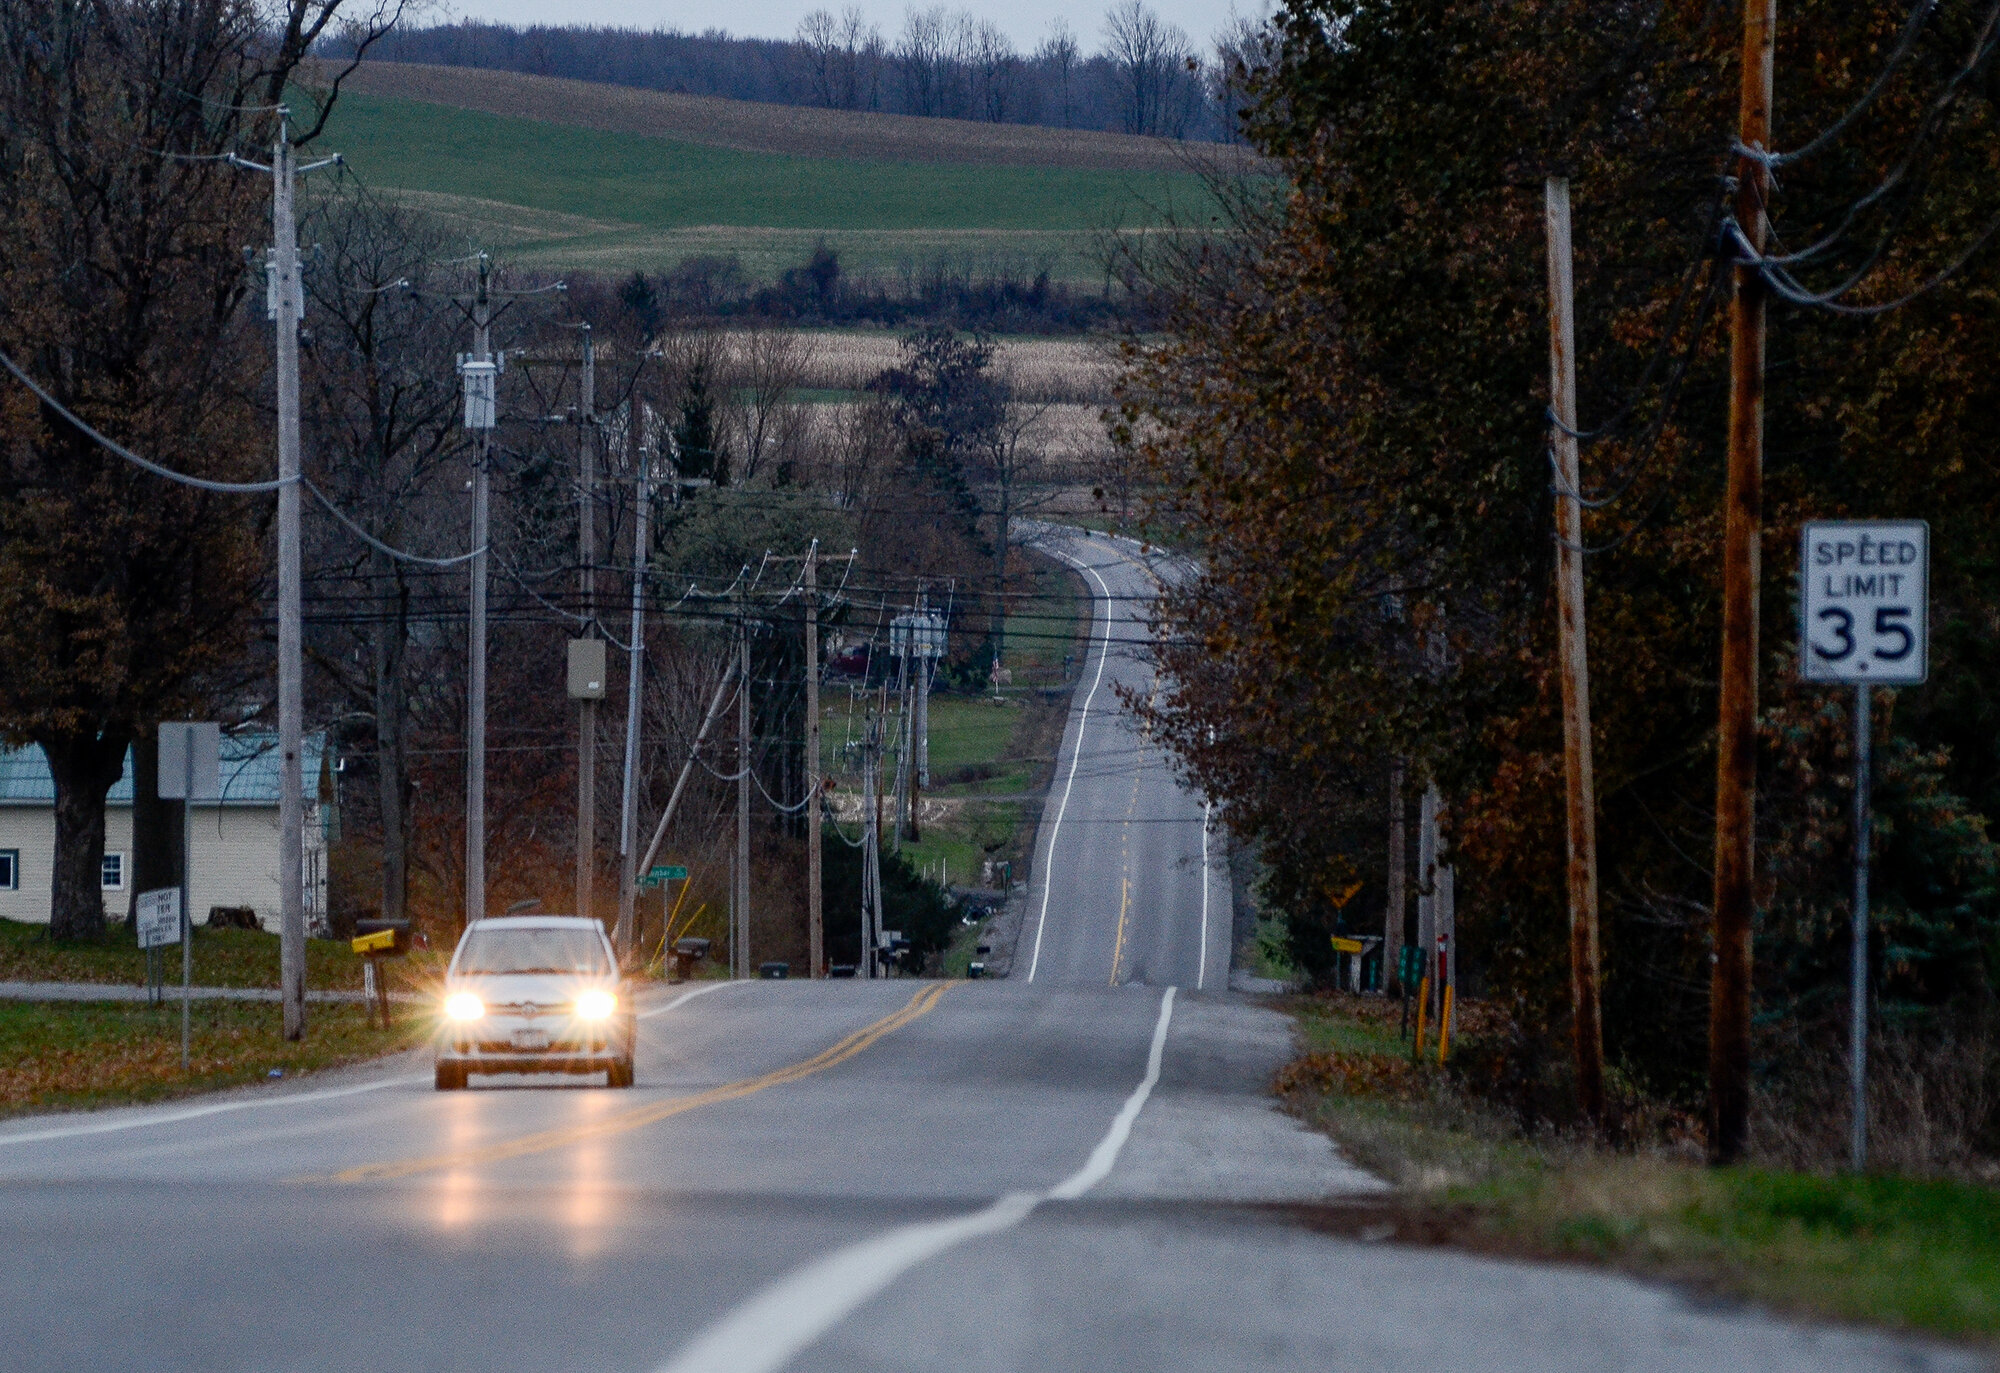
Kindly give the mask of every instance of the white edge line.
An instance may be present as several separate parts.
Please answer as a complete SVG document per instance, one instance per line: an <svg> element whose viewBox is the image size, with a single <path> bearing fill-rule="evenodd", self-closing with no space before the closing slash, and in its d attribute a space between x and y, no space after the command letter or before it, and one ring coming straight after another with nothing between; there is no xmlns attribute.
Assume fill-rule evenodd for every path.
<svg viewBox="0 0 2000 1373"><path fill-rule="evenodd" d="M89 1136L165 1125L236 1111L330 1100L427 1080L423 1075L402 1075L355 1086L276 1095L167 1110L148 1114L0 1136L0 1147L59 1139Z"/></svg>
<svg viewBox="0 0 2000 1373"><path fill-rule="evenodd" d="M1108 657L1111 608L1109 587L1094 568L1057 550L1057 555L1095 579L1104 597L1104 633L1099 649L1099 661L1091 690L1087 694L1078 724L1078 731L1072 754L1072 762L1062 799L1050 830L1048 847L1044 855L1044 871L1039 875L1044 888L1028 980L1031 984L1036 977L1050 897L1052 892L1055 847L1081 757L1085 730L1096 692L1100 685Z"/></svg>
<svg viewBox="0 0 2000 1373"><path fill-rule="evenodd" d="M1205 800L1202 833L1202 889L1200 947L1198 968L1197 991L1204 989L1208 945L1210 893L1209 836L1212 802Z"/></svg>
<svg viewBox="0 0 2000 1373"><path fill-rule="evenodd" d="M290 1093L177 1108L0 1136L0 1147L99 1135L168 1125L243 1110L296 1105L332 1100L426 1080L423 1075L403 1075L347 1087ZM696 996L742 984L735 982L717 982L682 994L667 1004L639 1014L641 1020L670 1011Z"/></svg>
<svg viewBox="0 0 2000 1373"><path fill-rule="evenodd" d="M1164 992L1149 1052L1146 1072L1083 1167L1045 1194L1014 1192L967 1216L908 1225L836 1251L784 1277L710 1327L657 1373L776 1373L862 1305L916 1265L970 1240L1013 1228L1047 1200L1076 1200L1108 1175L1159 1077L1175 994L1173 986Z"/></svg>
<svg viewBox="0 0 2000 1373"><path fill-rule="evenodd" d="M744 981L739 979L721 980L685 992L664 1005L654 1007L637 1014L636 1019L644 1020L666 1013L697 997L713 992L744 985Z"/></svg>

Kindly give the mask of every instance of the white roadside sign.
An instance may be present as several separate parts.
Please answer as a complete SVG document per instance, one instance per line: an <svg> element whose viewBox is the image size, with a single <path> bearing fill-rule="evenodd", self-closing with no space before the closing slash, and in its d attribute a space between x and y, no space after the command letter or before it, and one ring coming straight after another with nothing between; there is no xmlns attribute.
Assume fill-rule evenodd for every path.
<svg viewBox="0 0 2000 1373"><path fill-rule="evenodd" d="M1802 678L1809 681L1891 686L1923 683L1928 671L1928 524L1922 521L1815 522L1804 526L1802 539L1800 653Z"/></svg>
<svg viewBox="0 0 2000 1373"><path fill-rule="evenodd" d="M182 940L182 926L180 908L180 892L178 888L164 888L140 893L136 903L136 918L138 947L146 949L177 944Z"/></svg>

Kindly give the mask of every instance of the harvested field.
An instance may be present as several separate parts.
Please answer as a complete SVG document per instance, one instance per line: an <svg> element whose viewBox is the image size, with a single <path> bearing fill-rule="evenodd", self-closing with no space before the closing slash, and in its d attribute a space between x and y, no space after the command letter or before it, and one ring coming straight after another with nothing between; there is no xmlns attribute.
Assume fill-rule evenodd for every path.
<svg viewBox="0 0 2000 1373"><path fill-rule="evenodd" d="M1031 403L1052 403L1056 409L1092 412L1109 401L1116 361L1103 343L1081 339L1008 338L996 341L994 368L1010 378L1018 397ZM857 391L877 374L901 361L899 334L885 332L813 331L814 353L809 384L810 389Z"/></svg>
<svg viewBox="0 0 2000 1373"><path fill-rule="evenodd" d="M806 108L646 90L492 70L383 62L364 63L343 85L343 93L393 97L601 131L664 138L741 151L856 160L1175 173L1244 155L1219 145L1189 144L1109 133Z"/></svg>

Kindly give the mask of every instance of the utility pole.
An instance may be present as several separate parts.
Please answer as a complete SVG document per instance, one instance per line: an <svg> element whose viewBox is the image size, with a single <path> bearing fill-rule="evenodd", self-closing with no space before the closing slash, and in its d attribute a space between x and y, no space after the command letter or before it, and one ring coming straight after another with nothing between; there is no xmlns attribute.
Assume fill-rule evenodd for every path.
<svg viewBox="0 0 2000 1373"><path fill-rule="evenodd" d="M1406 879L1407 874L1405 796L1406 765L1401 757L1392 761L1389 784L1389 814L1387 893L1384 927L1382 985L1385 996L1397 988L1407 997L1409 990L1400 988L1401 952L1405 941Z"/></svg>
<svg viewBox="0 0 2000 1373"><path fill-rule="evenodd" d="M485 812L487 625L487 555L490 490L490 438L497 398L496 369L490 347L490 259L482 251L478 261L478 279L473 312L474 334L473 356L466 370L468 391L467 425L475 430L475 446L469 595L467 737L467 782L465 907L461 927L486 915ZM485 405L478 414L469 396L474 386L483 388Z"/></svg>
<svg viewBox="0 0 2000 1373"><path fill-rule="evenodd" d="M281 110L273 163L273 261L276 331L276 390L278 442L278 680L281 769L280 783L279 848L282 1019L285 1040L302 1040L305 1030L306 936L303 905L302 696L301 453L298 340L303 300L294 211L295 162L288 129L288 112Z"/></svg>
<svg viewBox="0 0 2000 1373"><path fill-rule="evenodd" d="M911 734L913 746L909 815L909 835L912 842L920 842L920 801L922 790L929 786L928 761L928 697L932 662L931 624L927 592L919 590L916 619L912 627L911 643L915 653L913 690L914 706Z"/></svg>
<svg viewBox="0 0 2000 1373"><path fill-rule="evenodd" d="M807 891L810 977L818 978L824 975L824 936L822 898L821 741L820 734L819 665L816 543L806 553L803 578L805 600L806 760L808 870Z"/></svg>
<svg viewBox="0 0 2000 1373"><path fill-rule="evenodd" d="M644 590L650 543L651 487L651 450L643 434L637 444L637 505L634 536L631 605L631 647L628 666L627 710L620 820L620 883L619 906L614 942L621 958L629 957L632 950L638 874L635 863L636 792L640 759L641 706L645 656ZM633 426L627 425L628 441Z"/></svg>
<svg viewBox="0 0 2000 1373"><path fill-rule="evenodd" d="M581 614L585 617L584 636L595 640L596 540L595 478L596 412L594 406L594 338L587 322L582 327L579 433L579 539ZM595 772L597 727L597 700L588 696L579 700L575 913L587 918L594 912Z"/></svg>
<svg viewBox="0 0 2000 1373"><path fill-rule="evenodd" d="M1576 424L1572 248L1568 179L1551 175L1545 189L1549 286L1552 439L1556 484L1555 497L1560 680L1563 709L1567 814L1567 879L1570 933L1570 982L1578 1103L1590 1121L1602 1121L1604 1109L1599 965L1599 935L1593 763L1583 568L1583 524Z"/></svg>
<svg viewBox="0 0 2000 1373"><path fill-rule="evenodd" d="M739 707L738 712L739 746L737 788L736 860L739 888L736 916L736 936L732 941L737 975L748 978L751 974L750 951L750 771L752 764L751 662L747 600L739 593Z"/></svg>
<svg viewBox="0 0 2000 1373"><path fill-rule="evenodd" d="M882 803L880 770L884 719L881 710L870 712L864 749L864 825L866 836L863 848L860 971L862 978L873 979L876 975L875 952L880 875L879 863L882 823ZM886 680L880 698L886 702Z"/></svg>
<svg viewBox="0 0 2000 1373"><path fill-rule="evenodd" d="M1734 265L1731 313L1731 386L1723 558L1723 622L1718 740L1714 904L1710 1020L1709 1150L1711 1161L1726 1164L1740 1157L1748 1140L1756 741L1766 289L1754 261L1740 260ZM1756 154L1769 150L1777 0L1745 0L1738 143ZM1767 165L1757 156L1741 157L1734 212L1738 232L1752 253L1761 255L1767 240L1766 208L1772 187Z"/></svg>

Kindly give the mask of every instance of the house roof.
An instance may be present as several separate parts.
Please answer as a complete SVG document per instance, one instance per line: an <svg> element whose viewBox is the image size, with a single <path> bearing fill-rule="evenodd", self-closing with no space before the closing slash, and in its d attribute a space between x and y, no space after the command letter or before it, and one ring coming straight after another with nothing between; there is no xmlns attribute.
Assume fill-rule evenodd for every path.
<svg viewBox="0 0 2000 1373"><path fill-rule="evenodd" d="M279 802L278 736L272 731L249 731L223 736L220 742L220 769L223 797L222 806L276 806ZM0 749L0 805L52 805L55 799L53 779L41 747L32 745L19 749ZM308 799L316 798L325 740L324 732L303 735L301 757L303 788ZM108 792L107 803L113 806L130 806L133 796L133 752L128 747L121 779Z"/></svg>

